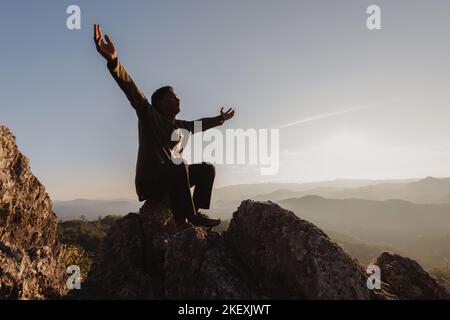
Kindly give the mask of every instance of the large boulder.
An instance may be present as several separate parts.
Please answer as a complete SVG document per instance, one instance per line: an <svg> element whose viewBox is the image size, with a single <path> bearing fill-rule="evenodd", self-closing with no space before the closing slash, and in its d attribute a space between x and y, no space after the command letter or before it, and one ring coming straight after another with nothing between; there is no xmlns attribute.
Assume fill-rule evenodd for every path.
<svg viewBox="0 0 450 320"><path fill-rule="evenodd" d="M57 218L52 209L52 203L43 186L31 172L28 160L17 148L15 138L6 127L0 125L0 299L37 299L58 298L66 292L65 279L65 267L63 261L64 250L57 240Z"/></svg>
<svg viewBox="0 0 450 320"><path fill-rule="evenodd" d="M372 291L367 288L367 273L357 261L346 253L322 231L314 225L273 203L262 203L247 201L242 203L238 210L234 214L228 230L225 235L228 242L238 254L244 264L250 268L253 283L273 297L287 299L370 299L377 298L376 291Z"/></svg>
<svg viewBox="0 0 450 320"><path fill-rule="evenodd" d="M414 300L437 300L450 299L450 294L415 261L409 258L398 255L385 252L373 262L374 264L380 267L382 280L389 284L393 293L401 299Z"/></svg>
<svg viewBox="0 0 450 320"><path fill-rule="evenodd" d="M98 299L247 299L255 297L242 280L245 275L232 257L232 253L224 243L220 235L214 232L207 232L204 228L192 227L179 231L174 222L172 213L165 203L156 203L146 202L138 214L130 213L114 225L104 240L100 251L96 259L80 298Z"/></svg>

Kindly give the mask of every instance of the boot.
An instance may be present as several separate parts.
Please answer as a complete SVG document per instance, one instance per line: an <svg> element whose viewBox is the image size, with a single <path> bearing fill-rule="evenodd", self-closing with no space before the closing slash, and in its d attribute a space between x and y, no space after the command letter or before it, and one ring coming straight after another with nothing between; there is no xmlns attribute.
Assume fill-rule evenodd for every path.
<svg viewBox="0 0 450 320"><path fill-rule="evenodd" d="M206 215L200 212L199 212L194 216L192 216L187 220L191 223L196 226L199 226L208 228L212 228L217 226L221 223L221 219L212 219L210 218Z"/></svg>

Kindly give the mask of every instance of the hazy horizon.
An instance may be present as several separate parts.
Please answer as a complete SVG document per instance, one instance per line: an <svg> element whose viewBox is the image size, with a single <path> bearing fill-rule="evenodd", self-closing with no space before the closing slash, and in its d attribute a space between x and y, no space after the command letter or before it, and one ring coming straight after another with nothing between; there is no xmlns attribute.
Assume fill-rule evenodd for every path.
<svg viewBox="0 0 450 320"><path fill-rule="evenodd" d="M181 1L61 1L53 0L34 2L22 1L4 3L0 16L0 33L3 45L0 66L5 76L1 77L0 122L8 126L16 137L19 148L30 160L31 167L53 200L90 199L136 199L134 181L137 147L137 119L127 100L111 77L92 40L92 25L98 22L115 43L121 60L148 98L154 90L164 85L172 85L182 100L180 118L189 120L218 114L220 106L235 106L237 116L220 129L280 128L280 172L275 176L260 176L258 166L217 166L216 187L263 182L303 183L341 179L422 179L428 177L450 177L450 129L448 125L450 93L450 42L448 38L449 1L376 1L381 8L382 30L369 31L366 26L366 8L374 2L365 0L327 1L274 1L262 0L210 2L205 0ZM66 7L71 4L79 4L82 14L82 30L66 29Z"/></svg>
<svg viewBox="0 0 450 320"><path fill-rule="evenodd" d="M450 177L440 177L429 176L425 177L414 178L394 179L354 179L338 178L331 180L303 181L305 182L285 181L279 181L273 182L269 181L265 182L247 183L234 184L224 185L218 185L214 186L214 190L219 189L229 188L243 186L261 185L274 184L291 184L300 185L314 183L324 183L336 181L369 181L376 182L381 184L386 183L408 183L414 181L418 181L423 180L428 178L443 179L450 179ZM114 197L110 198L104 197L81 197L61 199L52 199L53 202L62 202L79 200L98 201L138 201L138 199L132 195L131 197Z"/></svg>

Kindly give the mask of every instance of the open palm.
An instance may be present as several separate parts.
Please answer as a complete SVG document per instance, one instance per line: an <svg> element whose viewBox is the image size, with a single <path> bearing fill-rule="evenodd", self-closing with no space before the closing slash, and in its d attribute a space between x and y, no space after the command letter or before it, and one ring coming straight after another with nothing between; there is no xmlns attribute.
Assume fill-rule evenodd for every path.
<svg viewBox="0 0 450 320"><path fill-rule="evenodd" d="M111 40L108 35L105 35L105 42L102 38L102 32L100 26L101 25L95 24L94 27L94 39L96 46L97 50L106 60L110 61L116 58L117 56L116 50Z"/></svg>
<svg viewBox="0 0 450 320"><path fill-rule="evenodd" d="M223 120L228 120L234 117L235 112L234 108L230 108L226 111L225 112L223 106L220 111L220 114Z"/></svg>

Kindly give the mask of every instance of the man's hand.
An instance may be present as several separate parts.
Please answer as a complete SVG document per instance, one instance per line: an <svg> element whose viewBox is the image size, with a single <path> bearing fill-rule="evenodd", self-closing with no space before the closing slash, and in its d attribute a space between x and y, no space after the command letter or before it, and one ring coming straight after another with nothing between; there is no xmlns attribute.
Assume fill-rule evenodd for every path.
<svg viewBox="0 0 450 320"><path fill-rule="evenodd" d="M108 62L114 60L117 56L116 50L108 35L105 35L105 41L103 41L102 36L102 32L99 24L94 24L94 39L96 46L97 50Z"/></svg>
<svg viewBox="0 0 450 320"><path fill-rule="evenodd" d="M225 113L223 106L220 111L220 115L223 121L226 121L234 117L235 112L234 108L229 108Z"/></svg>

